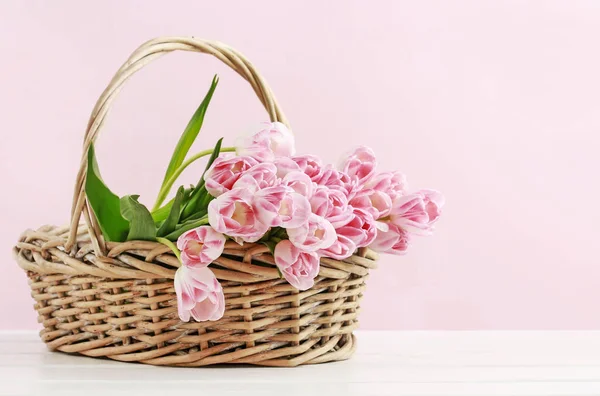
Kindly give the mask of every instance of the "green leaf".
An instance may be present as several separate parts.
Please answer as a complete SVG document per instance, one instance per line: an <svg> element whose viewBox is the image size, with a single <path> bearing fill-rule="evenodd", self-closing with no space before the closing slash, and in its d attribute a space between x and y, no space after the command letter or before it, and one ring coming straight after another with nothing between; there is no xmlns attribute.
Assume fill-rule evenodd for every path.
<svg viewBox="0 0 600 396"><path fill-rule="evenodd" d="M205 217L194 221L188 222L185 224L177 226L176 230L165 236L165 238L172 241L176 241L181 235L189 230L196 228L200 226L208 224L208 219Z"/></svg>
<svg viewBox="0 0 600 396"><path fill-rule="evenodd" d="M217 157L219 156L221 149L223 138L223 137L218 140L208 161L204 171L202 175L198 184L199 186L200 184L204 185L204 175L213 164Z"/></svg>
<svg viewBox="0 0 600 396"><path fill-rule="evenodd" d="M205 196L208 193L204 185L198 191L194 190L190 196L190 198L185 207L183 211L182 217L187 220L188 219L193 218L196 213L202 212L201 206L200 204ZM196 193L194 196L194 191Z"/></svg>
<svg viewBox="0 0 600 396"><path fill-rule="evenodd" d="M175 200L175 196L168 203L156 210L151 213L154 220L156 224L164 222L167 218L170 213ZM181 212L184 205L183 204L188 200L191 193L194 187L190 185L190 188L185 188L184 193L184 197L180 208Z"/></svg>
<svg viewBox="0 0 600 396"><path fill-rule="evenodd" d="M208 161L204 171L198 183L191 193L190 198L184 209L182 216L184 219L188 217L201 209L205 209L207 205L206 200L206 195L209 195L205 187L204 175L207 171L212 165L220 153L223 138L220 138L217 142L211 156Z"/></svg>
<svg viewBox="0 0 600 396"><path fill-rule="evenodd" d="M159 223L164 222L170 213L170 212L176 198L172 198L168 203L156 210L151 213L152 216L155 223Z"/></svg>
<svg viewBox="0 0 600 396"><path fill-rule="evenodd" d="M126 239L129 229L129 222L121 215L119 197L112 192L104 183L100 175L98 165L96 161L94 145L91 144L88 151L88 164L86 176L85 190L88 201L95 215L103 235L107 241L122 242Z"/></svg>
<svg viewBox="0 0 600 396"><path fill-rule="evenodd" d="M129 232L127 236L127 240L156 240L156 226L152 217L148 209L142 204L138 202L139 195L127 195L120 199L120 210L123 217L129 221Z"/></svg>
<svg viewBox="0 0 600 396"><path fill-rule="evenodd" d="M183 225L190 223L191 222L193 222L207 216L207 210L205 209L199 211L194 213L184 220L179 222Z"/></svg>
<svg viewBox="0 0 600 396"><path fill-rule="evenodd" d="M170 161L161 186L161 190L174 173L184 161L202 126L206 111L218 83L218 77L215 75L208 92L190 120L179 140Z"/></svg>
<svg viewBox="0 0 600 396"><path fill-rule="evenodd" d="M161 237L166 235L174 231L179 221L181 213L181 206L185 199L186 193L185 189L182 185L178 190L171 206L170 212L167 217L158 230L157 235Z"/></svg>
<svg viewBox="0 0 600 396"><path fill-rule="evenodd" d="M209 203L213 200L216 199L206 191L206 193L202 195L202 197L200 201L200 207L203 208L207 208Z"/></svg>

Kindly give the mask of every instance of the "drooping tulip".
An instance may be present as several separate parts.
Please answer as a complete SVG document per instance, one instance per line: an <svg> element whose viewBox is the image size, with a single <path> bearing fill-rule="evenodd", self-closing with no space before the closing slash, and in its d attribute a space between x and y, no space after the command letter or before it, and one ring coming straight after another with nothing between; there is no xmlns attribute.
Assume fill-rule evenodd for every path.
<svg viewBox="0 0 600 396"><path fill-rule="evenodd" d="M222 287L210 269L206 267L189 267L183 264L175 273L174 285L177 297L178 316L183 322L188 322L191 316L197 321L215 321L223 317L225 309L225 301Z"/></svg>

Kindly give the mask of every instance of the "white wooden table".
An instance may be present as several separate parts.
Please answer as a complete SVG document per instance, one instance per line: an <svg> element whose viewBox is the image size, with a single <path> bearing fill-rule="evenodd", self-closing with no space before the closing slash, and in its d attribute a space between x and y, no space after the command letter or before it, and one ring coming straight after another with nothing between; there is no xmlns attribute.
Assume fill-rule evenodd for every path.
<svg viewBox="0 0 600 396"><path fill-rule="evenodd" d="M572 332L364 332L357 333L359 345L357 354L350 361L292 368L229 367L219 368L168 368L116 362L49 352L33 332L0 332L0 395L120 396L183 395L255 395L301 396L336 395L379 396L394 395L600 395L600 331Z"/></svg>

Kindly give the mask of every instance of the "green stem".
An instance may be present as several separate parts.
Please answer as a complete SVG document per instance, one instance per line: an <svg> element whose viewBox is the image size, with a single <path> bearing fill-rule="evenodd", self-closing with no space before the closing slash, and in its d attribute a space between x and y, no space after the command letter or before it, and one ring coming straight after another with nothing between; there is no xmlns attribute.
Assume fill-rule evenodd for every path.
<svg viewBox="0 0 600 396"><path fill-rule="evenodd" d="M157 237L156 240L161 243L170 248L181 263L181 254L179 250L175 244L169 240L165 238L159 237Z"/></svg>
<svg viewBox="0 0 600 396"><path fill-rule="evenodd" d="M164 201L173 185L182 172L192 163L197 160L205 156L211 155L215 149L208 149L198 153L194 155L184 162L179 166L168 180L164 182L160 190L153 208L153 212L158 210ZM220 152L234 152L236 147L225 147L221 148Z"/></svg>

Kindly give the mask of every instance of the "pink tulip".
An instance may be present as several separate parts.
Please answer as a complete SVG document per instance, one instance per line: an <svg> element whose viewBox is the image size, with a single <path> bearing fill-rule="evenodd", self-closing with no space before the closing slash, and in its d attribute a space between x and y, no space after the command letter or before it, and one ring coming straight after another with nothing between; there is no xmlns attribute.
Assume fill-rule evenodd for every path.
<svg viewBox="0 0 600 396"><path fill-rule="evenodd" d="M174 285L177 297L178 311L179 318L184 322L188 322L191 316L197 321L214 321L219 320L223 316L225 309L225 301L223 291L221 286L211 270L205 267L189 267L182 265L175 273Z"/></svg>
<svg viewBox="0 0 600 396"><path fill-rule="evenodd" d="M287 233L290 241L297 247L304 251L310 252L314 252L320 249L325 249L332 245L336 239L336 233L334 228L331 223L322 217L311 213L307 222L300 227L287 229Z"/></svg>
<svg viewBox="0 0 600 396"><path fill-rule="evenodd" d="M369 248L377 252L399 255L405 254L409 246L410 239L408 232L393 224L389 224L387 231L378 230L376 239L369 246Z"/></svg>
<svg viewBox="0 0 600 396"><path fill-rule="evenodd" d="M317 186L310 199L311 208L313 213L326 219L336 228L338 228L348 223L353 218L352 207L348 206L348 201L346 196L342 191L333 189L323 186Z"/></svg>
<svg viewBox="0 0 600 396"><path fill-rule="evenodd" d="M296 288L302 291L311 288L314 284L314 279L318 274L320 266L319 257L316 253L303 251L297 247L288 240L282 240L276 246L274 252L275 263L287 281Z"/></svg>
<svg viewBox="0 0 600 396"><path fill-rule="evenodd" d="M392 200L389 195L384 192L372 189L362 189L350 200L349 204L354 207L363 209L370 213L375 220L387 216L390 212L392 208Z"/></svg>
<svg viewBox="0 0 600 396"><path fill-rule="evenodd" d="M429 218L424 200L422 195L418 193L413 193L397 197L393 202L393 207L390 216L391 222L406 231L421 235L428 235L430 232Z"/></svg>
<svg viewBox="0 0 600 396"><path fill-rule="evenodd" d="M295 154L295 141L293 135L284 124L277 122L263 122L261 131L241 138L236 143L236 151L238 155L250 156L260 161L272 161L278 157L289 157Z"/></svg>
<svg viewBox="0 0 600 396"><path fill-rule="evenodd" d="M273 163L260 163L245 171L233 185L234 189L240 188L247 189L254 192L267 187L273 186L278 180L276 175L277 169Z"/></svg>
<svg viewBox="0 0 600 396"><path fill-rule="evenodd" d="M355 243L351 239L344 235L337 233L337 238L331 246L325 249L320 249L318 252L320 255L338 260L342 260L347 258L351 256L357 248Z"/></svg>
<svg viewBox="0 0 600 396"><path fill-rule="evenodd" d="M393 206L389 216L392 223L398 226L404 230L419 235L431 235L433 228L433 224L439 217L444 201L442 194L436 191L430 190L424 190L419 192L397 197L393 202Z"/></svg>
<svg viewBox="0 0 600 396"><path fill-rule="evenodd" d="M349 198L353 197L358 190L359 187L356 180L352 179L348 174L334 169L330 164L322 169L322 173L313 179L317 184L332 189L341 191Z"/></svg>
<svg viewBox="0 0 600 396"><path fill-rule="evenodd" d="M387 194L392 200L399 195L405 195L407 187L406 177L399 172L379 172L381 173L376 173L364 184L364 189L378 191Z"/></svg>
<svg viewBox="0 0 600 396"><path fill-rule="evenodd" d="M213 196L216 197L232 189L234 184L244 172L259 163L256 160L250 157L229 157L231 158L218 157L207 171L204 177L206 190Z"/></svg>
<svg viewBox="0 0 600 396"><path fill-rule="evenodd" d="M337 239L329 248L319 250L318 253L324 256L330 257L338 260L342 260L349 257L360 247L364 247L370 245L375 239L377 235L377 231L376 222L370 213L360 208L354 208L352 212L352 219L346 224L336 229Z"/></svg>
<svg viewBox="0 0 600 396"><path fill-rule="evenodd" d="M441 209L445 203L445 199L443 195L439 192L434 190L421 190L420 193L424 196L425 209L428 215L430 225L436 222L441 214Z"/></svg>
<svg viewBox="0 0 600 396"><path fill-rule="evenodd" d="M301 171L299 166L292 158L288 157L278 157L273 160L273 164L276 166L277 170L276 175L280 178L284 178L288 173L292 172Z"/></svg>
<svg viewBox="0 0 600 396"><path fill-rule="evenodd" d="M293 171L288 173L283 177L282 182L283 185L291 187L293 190L307 198L311 197L313 193L314 183L307 174L299 171Z"/></svg>
<svg viewBox="0 0 600 396"><path fill-rule="evenodd" d="M241 188L236 188L223 194L211 201L208 207L208 217L210 225L217 231L234 238L238 243L243 241L248 242L256 242L265 234L269 227L259 221L256 213L252 205L253 199L253 192L247 189Z"/></svg>
<svg viewBox="0 0 600 396"><path fill-rule="evenodd" d="M335 230L339 236L341 235L349 239L355 244L357 248L368 246L375 240L378 232L376 222L372 215L368 212L359 208L353 208L353 219L347 224Z"/></svg>
<svg viewBox="0 0 600 396"><path fill-rule="evenodd" d="M297 193L290 187L279 185L280 186L269 187L259 190L255 193L253 203L253 208L259 221L270 227L296 228L306 223L311 212L310 205L307 198Z"/></svg>
<svg viewBox="0 0 600 396"><path fill-rule="evenodd" d="M353 179L357 181L359 185L364 185L370 177L374 174L376 166L376 159L372 149L362 146L357 148L343 159L339 169L346 173Z"/></svg>
<svg viewBox="0 0 600 396"><path fill-rule="evenodd" d="M177 241L177 246L181 253L181 259L184 265L191 267L206 267L223 253L226 237L209 226L202 226L186 232L179 237Z"/></svg>
<svg viewBox="0 0 600 396"><path fill-rule="evenodd" d="M299 170L306 174L315 182L321 175L323 166L321 161L318 157L311 155L304 155L300 156L295 156L291 159L297 164Z"/></svg>

